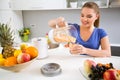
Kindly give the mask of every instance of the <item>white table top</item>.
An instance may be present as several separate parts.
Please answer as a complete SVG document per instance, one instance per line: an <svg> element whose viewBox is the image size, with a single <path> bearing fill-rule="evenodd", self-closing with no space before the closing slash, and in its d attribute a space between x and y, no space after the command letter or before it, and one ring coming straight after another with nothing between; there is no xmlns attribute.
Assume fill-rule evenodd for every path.
<svg viewBox="0 0 120 80"><path fill-rule="evenodd" d="M55 48L57 49L52 49L48 50L48 57L44 59L39 60L35 60L32 64L21 71L19 72L14 72L8 71L1 69L0 70L0 80L86 80L82 74L81 74L79 69L82 65L83 67L83 61L87 59L91 59L96 61L97 62L104 62L102 63L110 62L115 63L115 67L120 69L120 57L114 57L114 56L110 58L96 58L83 55L72 55L70 54L68 49L62 48ZM45 76L41 73L40 68L45 64L50 63L52 62L53 64L53 62L59 64L61 66L62 72L61 74L56 76L50 77Z"/></svg>

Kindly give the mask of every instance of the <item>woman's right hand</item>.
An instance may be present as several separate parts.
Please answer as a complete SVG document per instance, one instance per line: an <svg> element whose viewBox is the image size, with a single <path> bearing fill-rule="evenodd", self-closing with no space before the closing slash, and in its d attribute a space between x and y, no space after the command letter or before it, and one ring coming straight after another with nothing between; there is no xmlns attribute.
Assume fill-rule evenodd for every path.
<svg viewBox="0 0 120 80"><path fill-rule="evenodd" d="M65 17L59 17L55 19L49 21L48 24L50 27L56 28L56 24L58 27L65 27L66 23L65 19L63 18Z"/></svg>
<svg viewBox="0 0 120 80"><path fill-rule="evenodd" d="M65 27L66 23L64 17L58 17L56 20L56 24L60 27Z"/></svg>

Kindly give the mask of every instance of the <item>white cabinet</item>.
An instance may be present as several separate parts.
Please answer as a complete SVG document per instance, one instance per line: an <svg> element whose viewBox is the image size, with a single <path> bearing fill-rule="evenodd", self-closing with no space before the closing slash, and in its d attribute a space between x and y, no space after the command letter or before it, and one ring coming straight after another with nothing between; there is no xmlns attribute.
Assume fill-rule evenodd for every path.
<svg viewBox="0 0 120 80"><path fill-rule="evenodd" d="M13 10L34 10L47 9L61 9L66 8L66 0L10 0L10 8Z"/></svg>
<svg viewBox="0 0 120 80"><path fill-rule="evenodd" d="M0 10L4 10L2 9L6 10L4 9L10 9L9 6L9 0L0 0Z"/></svg>
<svg viewBox="0 0 120 80"><path fill-rule="evenodd" d="M0 0L0 9L5 9L20 10L45 10L49 9L47 10L53 9L51 10L56 9L80 9L83 5L84 3L90 1L91 3L91 1L96 3L98 4L100 8L107 8L113 6L114 8L114 6L118 6L118 8L120 4L120 0L114 0L116 1L112 0L114 1L110 0ZM110 6L109 5L110 3Z"/></svg>
<svg viewBox="0 0 120 80"><path fill-rule="evenodd" d="M62 9L67 8L66 5L66 0L42 0L44 1L43 5L44 7L42 8L47 9Z"/></svg>
<svg viewBox="0 0 120 80"><path fill-rule="evenodd" d="M36 7L42 8L43 2L42 1L44 0L10 0L10 8L13 10L27 10L31 9L35 7L38 8Z"/></svg>

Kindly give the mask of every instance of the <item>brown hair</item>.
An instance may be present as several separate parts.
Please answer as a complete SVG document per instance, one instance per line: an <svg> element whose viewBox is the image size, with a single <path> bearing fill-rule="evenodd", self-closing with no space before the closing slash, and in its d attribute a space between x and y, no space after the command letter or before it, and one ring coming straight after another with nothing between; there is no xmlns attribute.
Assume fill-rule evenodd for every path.
<svg viewBox="0 0 120 80"><path fill-rule="evenodd" d="M92 2L86 2L83 6L82 8L86 7L89 8L94 9L94 11L98 14L100 14L99 9L99 7L96 3ZM100 15L98 18L94 23L94 25L95 27L99 27L99 23Z"/></svg>

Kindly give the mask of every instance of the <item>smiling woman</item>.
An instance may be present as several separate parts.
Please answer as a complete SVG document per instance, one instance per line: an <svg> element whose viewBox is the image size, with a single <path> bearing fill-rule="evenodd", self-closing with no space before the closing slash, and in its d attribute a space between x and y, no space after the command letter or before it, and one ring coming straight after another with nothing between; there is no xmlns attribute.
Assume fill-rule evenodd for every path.
<svg viewBox="0 0 120 80"><path fill-rule="evenodd" d="M70 52L73 54L86 54L91 56L100 57L109 57L111 56L111 52L108 36L105 30L97 27L99 27L99 20L100 16L99 7L96 3L92 2L86 2L83 6L81 10L80 19L81 23L80 25L75 23L68 23L69 26L69 24L74 26L77 30L77 35L79 36L75 37L76 39L76 44L75 46L70 48ZM49 26L53 28L57 27L56 26L56 24L60 26L58 27L64 27L66 24L66 22L64 18L62 17L58 17L60 18L54 19L49 21ZM101 50L99 50L99 48L101 45ZM62 22L62 26L61 24Z"/></svg>

